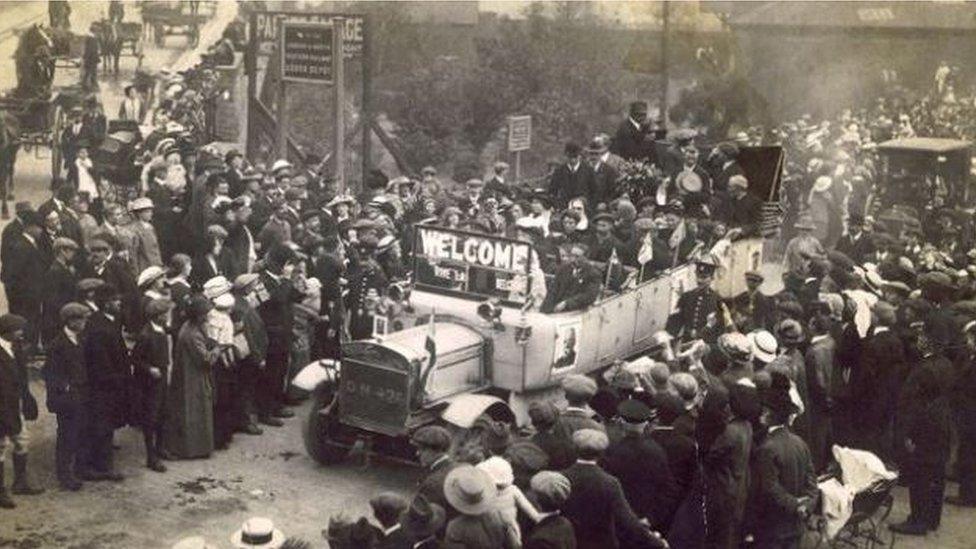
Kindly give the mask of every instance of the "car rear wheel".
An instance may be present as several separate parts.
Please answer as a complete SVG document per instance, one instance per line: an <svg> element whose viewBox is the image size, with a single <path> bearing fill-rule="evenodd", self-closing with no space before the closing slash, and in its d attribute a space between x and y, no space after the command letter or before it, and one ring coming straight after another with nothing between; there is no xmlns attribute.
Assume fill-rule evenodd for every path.
<svg viewBox="0 0 976 549"><path fill-rule="evenodd" d="M320 464L329 465L342 461L348 454L349 448L338 442L336 435L340 426L335 412L337 411L334 407L328 412L324 409L333 403L334 390L326 388L317 390L309 413L303 425L303 439L307 453Z"/></svg>

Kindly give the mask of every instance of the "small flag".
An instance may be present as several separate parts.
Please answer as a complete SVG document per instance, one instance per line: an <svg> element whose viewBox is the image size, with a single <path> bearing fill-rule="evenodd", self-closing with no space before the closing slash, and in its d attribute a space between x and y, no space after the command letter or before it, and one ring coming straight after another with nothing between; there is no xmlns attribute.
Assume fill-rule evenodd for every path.
<svg viewBox="0 0 976 549"><path fill-rule="evenodd" d="M684 239L685 239L687 230L685 221L682 219L678 226L675 229L669 239L669 247L673 249L677 248Z"/></svg>
<svg viewBox="0 0 976 549"><path fill-rule="evenodd" d="M645 236L638 254L638 260L639 264L644 265L653 260L653 241L649 232Z"/></svg>
<svg viewBox="0 0 976 549"><path fill-rule="evenodd" d="M607 262L607 272L605 282L605 287L609 287L611 278L614 270L614 265L619 265L619 261L615 245L612 249L612 253Z"/></svg>
<svg viewBox="0 0 976 549"><path fill-rule="evenodd" d="M417 389L417 394L420 395L420 400L423 401L424 396L436 363L436 347L435 324L435 314L432 309L428 323L429 329L425 342L425 349L428 354L428 359L427 364L420 377Z"/></svg>

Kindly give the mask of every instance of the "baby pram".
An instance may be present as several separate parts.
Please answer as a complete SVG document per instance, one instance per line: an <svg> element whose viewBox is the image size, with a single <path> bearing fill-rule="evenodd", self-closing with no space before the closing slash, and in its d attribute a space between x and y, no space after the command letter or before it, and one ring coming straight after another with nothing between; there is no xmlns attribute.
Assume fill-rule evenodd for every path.
<svg viewBox="0 0 976 549"><path fill-rule="evenodd" d="M877 456L867 451L845 448L834 445L833 452L836 462L829 473L820 477L817 482L821 492L820 513L812 516L808 525L816 537L815 548L824 545L831 547L862 547L869 548L892 547L894 543L894 535L885 525L893 504L892 490L896 484L898 476L896 472L888 470Z"/></svg>

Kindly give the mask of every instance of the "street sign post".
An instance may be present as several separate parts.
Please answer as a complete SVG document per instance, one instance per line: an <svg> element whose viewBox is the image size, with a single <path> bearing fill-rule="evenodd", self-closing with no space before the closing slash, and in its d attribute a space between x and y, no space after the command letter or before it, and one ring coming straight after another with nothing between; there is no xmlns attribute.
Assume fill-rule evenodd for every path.
<svg viewBox="0 0 976 549"><path fill-rule="evenodd" d="M520 152L531 148L531 116L528 115L508 116L508 151L515 153L515 180L520 182Z"/></svg>

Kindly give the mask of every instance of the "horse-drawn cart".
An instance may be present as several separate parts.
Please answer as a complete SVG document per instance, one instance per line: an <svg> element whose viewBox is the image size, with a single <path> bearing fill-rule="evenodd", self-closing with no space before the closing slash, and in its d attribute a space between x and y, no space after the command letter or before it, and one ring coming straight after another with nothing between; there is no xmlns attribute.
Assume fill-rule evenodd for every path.
<svg viewBox="0 0 976 549"><path fill-rule="evenodd" d="M150 33L156 45L162 47L167 36L172 35L182 35L187 37L190 46L194 47L199 43L200 27L210 16L185 9L186 4L181 2L155 1L143 3L142 10L142 19L145 32Z"/></svg>
<svg viewBox="0 0 976 549"><path fill-rule="evenodd" d="M143 30L143 25L137 22L123 22L104 19L93 23L92 29L99 41L99 46L101 51L103 71L118 74L120 58L124 56L133 57L137 60L136 69L140 68L144 56L142 40Z"/></svg>

